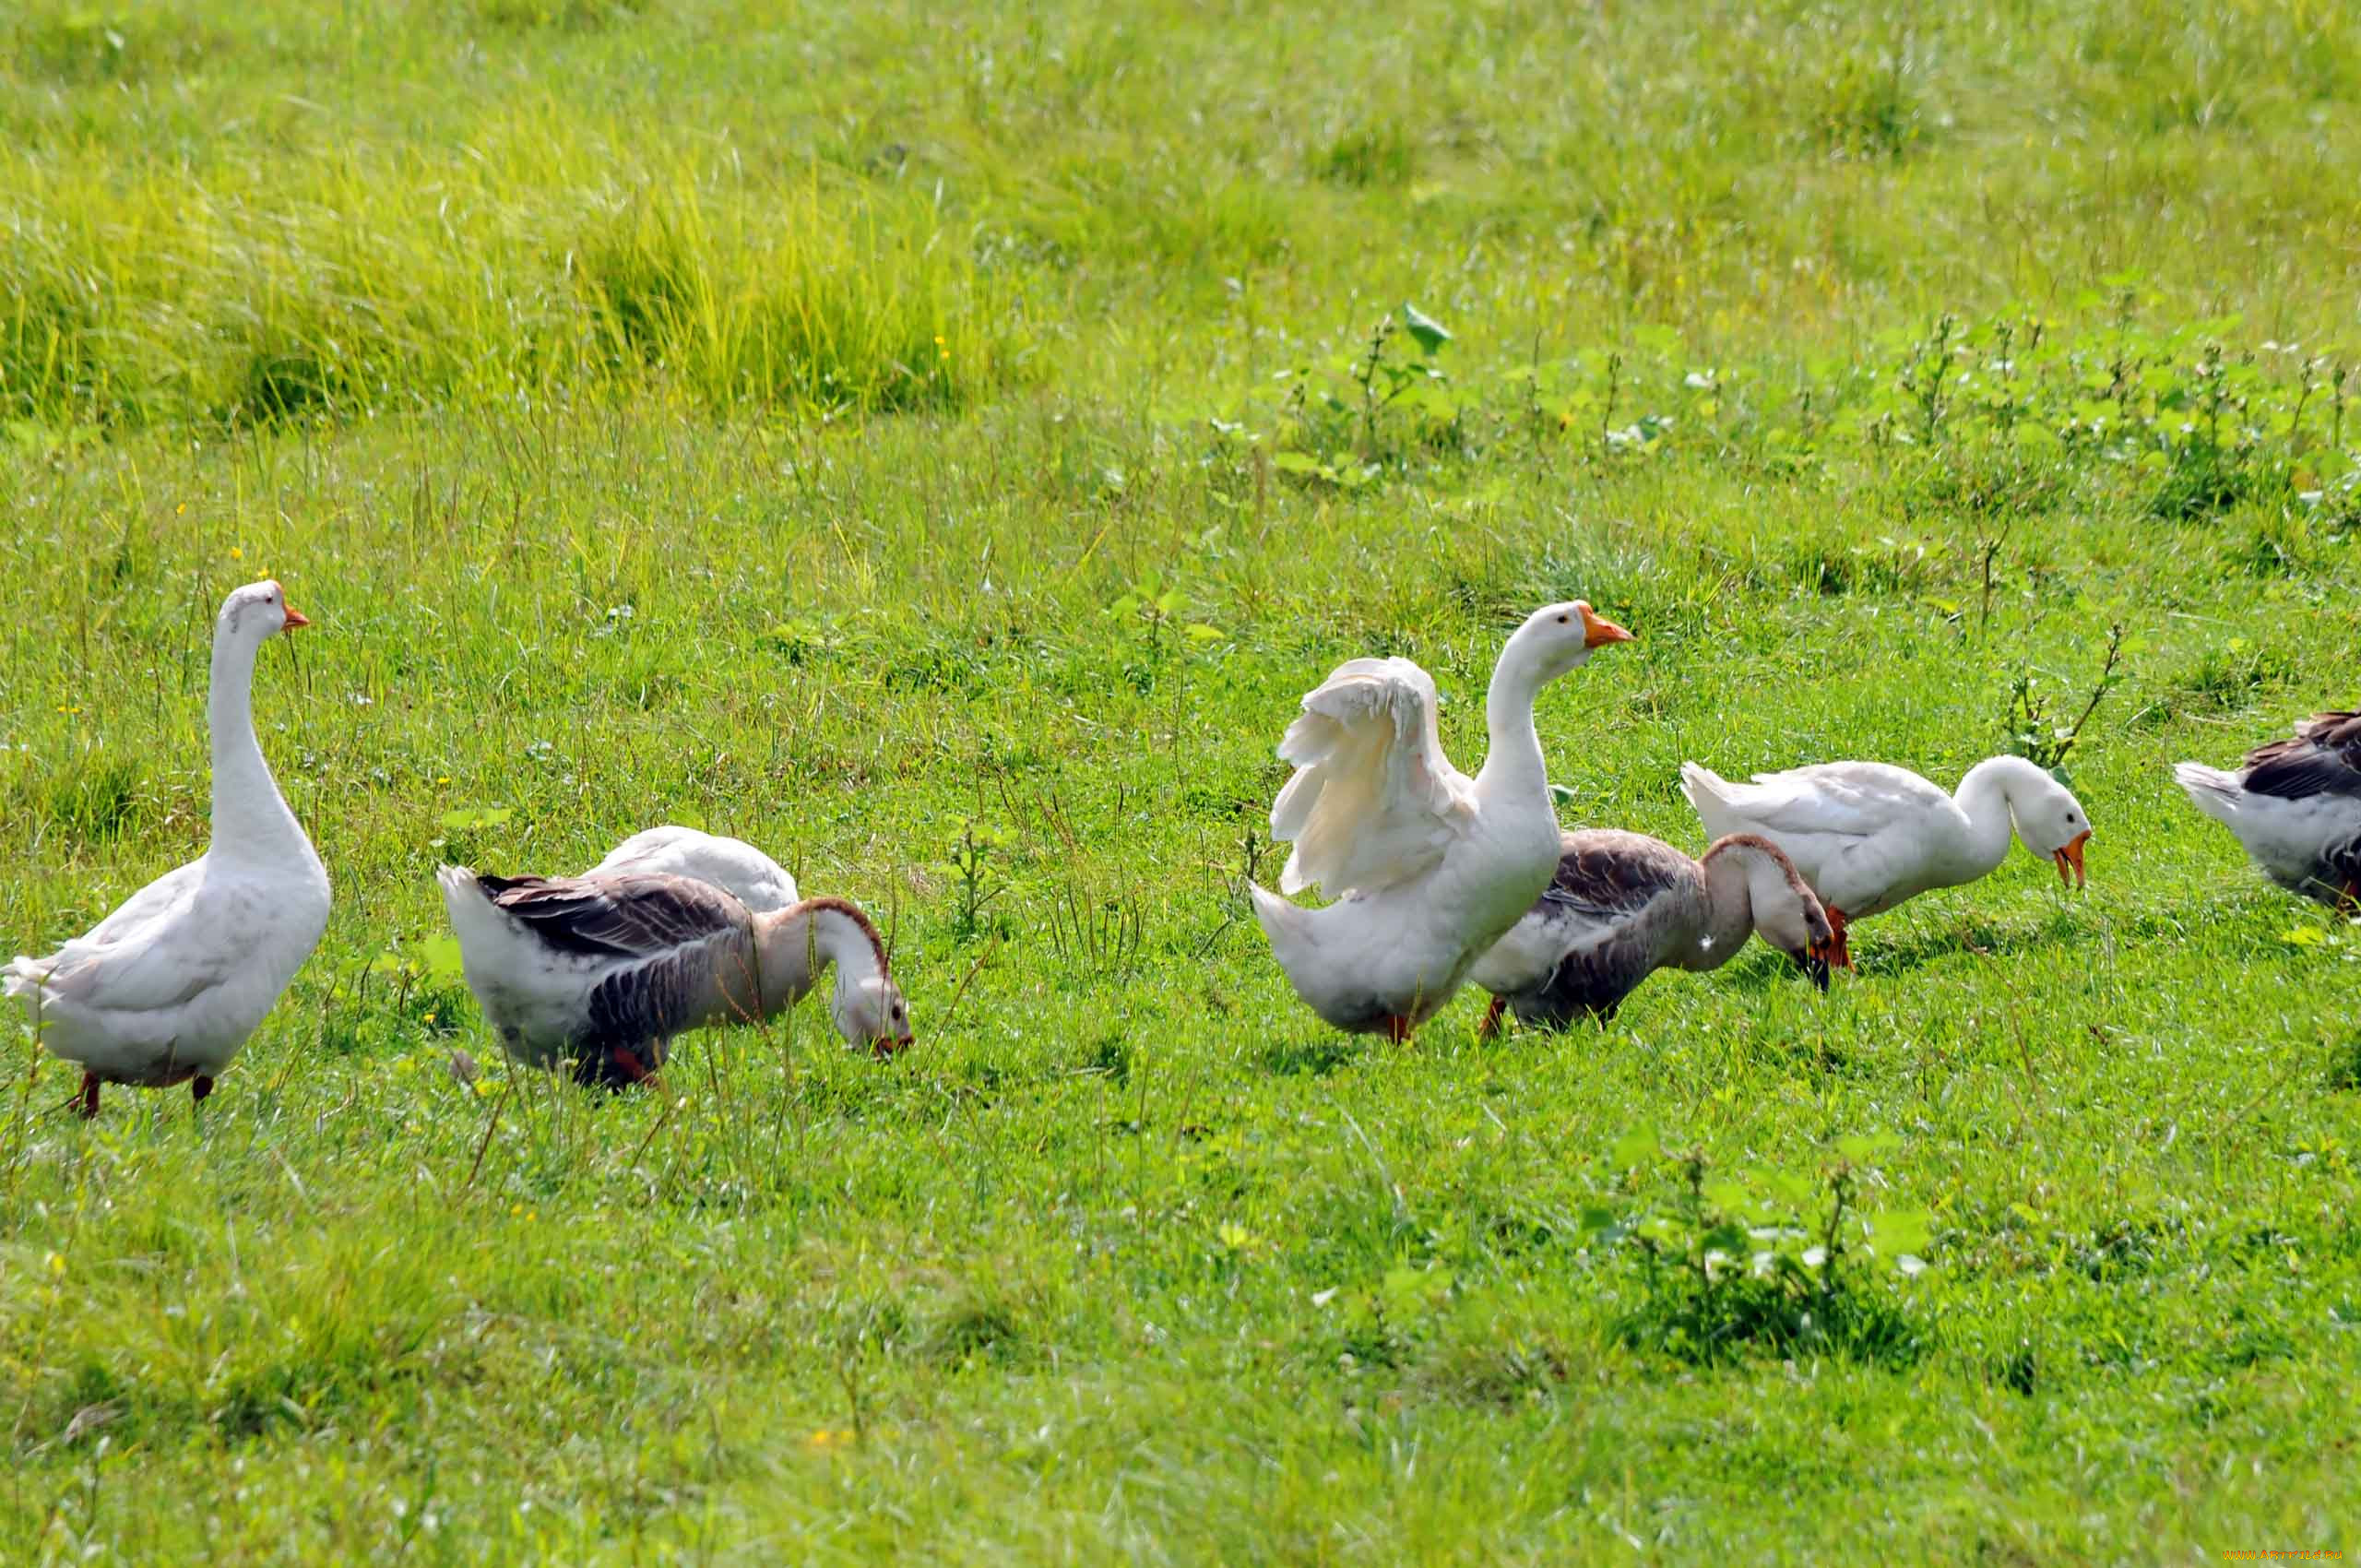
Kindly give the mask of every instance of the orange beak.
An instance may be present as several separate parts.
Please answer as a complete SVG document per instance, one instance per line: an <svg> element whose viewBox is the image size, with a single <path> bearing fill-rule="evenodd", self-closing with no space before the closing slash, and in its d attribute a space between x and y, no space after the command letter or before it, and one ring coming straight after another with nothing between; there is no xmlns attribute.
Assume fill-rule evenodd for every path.
<svg viewBox="0 0 2361 1568"><path fill-rule="evenodd" d="M282 631L291 631L311 625L312 622L291 605L286 608Z"/></svg>
<svg viewBox="0 0 2361 1568"><path fill-rule="evenodd" d="M1584 625L1586 648L1595 648L1609 643L1635 640L1633 634L1617 624L1596 615L1586 603L1579 603L1578 607Z"/></svg>
<svg viewBox="0 0 2361 1568"><path fill-rule="evenodd" d="M2062 885L2070 881L2078 888L2087 887L2087 879L2084 864L2084 846L2093 835L2087 829L2054 854Z"/></svg>
<svg viewBox="0 0 2361 1568"><path fill-rule="evenodd" d="M877 1060L887 1060L908 1049L915 1039L913 1035L906 1034L899 1037L881 1036L872 1040L872 1049Z"/></svg>

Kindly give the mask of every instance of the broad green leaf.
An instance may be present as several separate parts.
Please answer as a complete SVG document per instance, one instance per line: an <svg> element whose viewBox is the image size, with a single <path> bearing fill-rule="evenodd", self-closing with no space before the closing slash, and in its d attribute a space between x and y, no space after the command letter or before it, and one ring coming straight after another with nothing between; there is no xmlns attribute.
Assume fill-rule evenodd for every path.
<svg viewBox="0 0 2361 1568"><path fill-rule="evenodd" d="M1635 1167L1652 1161L1660 1151L1660 1140L1654 1127L1643 1127L1627 1133L1616 1140L1610 1148L1610 1158L1617 1166L1624 1168Z"/></svg>
<svg viewBox="0 0 2361 1568"><path fill-rule="evenodd" d="M423 964L429 976L438 980L450 980L461 978L464 972L461 946L455 936L438 935L422 940L415 948L418 957Z"/></svg>
<svg viewBox="0 0 2361 1568"><path fill-rule="evenodd" d="M1880 1210L1869 1218L1870 1233L1880 1253L1890 1257L1906 1253L1916 1253L1924 1252L1933 1234L1934 1216L1926 1209Z"/></svg>
<svg viewBox="0 0 2361 1568"><path fill-rule="evenodd" d="M1440 324L1425 315L1411 303L1405 303L1401 309L1401 316L1406 328L1426 352L1432 353L1452 339L1452 334Z"/></svg>

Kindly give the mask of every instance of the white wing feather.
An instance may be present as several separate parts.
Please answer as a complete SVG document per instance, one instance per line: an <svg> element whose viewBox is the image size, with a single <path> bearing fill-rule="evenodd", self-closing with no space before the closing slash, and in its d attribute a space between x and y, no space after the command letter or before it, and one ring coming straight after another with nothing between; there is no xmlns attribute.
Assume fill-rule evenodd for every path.
<svg viewBox="0 0 2361 1568"><path fill-rule="evenodd" d="M1750 784L1733 784L1691 764L1684 771L1684 781L1710 831L1762 831L1773 836L1819 834L1866 838L1892 826L1939 814L1952 803L1952 797L1927 779L1904 768L1876 763L1843 762L1754 775Z"/></svg>
<svg viewBox="0 0 2361 1568"><path fill-rule="evenodd" d="M621 844L586 874L658 874L685 876L723 889L757 914L786 909L800 899L795 878L775 861L747 842L669 824L636 834Z"/></svg>
<svg viewBox="0 0 2361 1568"><path fill-rule="evenodd" d="M1333 897L1372 891L1415 879L1430 870L1473 819L1473 782L1452 766L1441 747L1437 721L1438 695L1430 676L1410 660L1363 659L1347 662L1303 699L1301 714L1286 733L1276 754L1298 769L1275 800L1271 819L1274 840L1294 844L1279 885L1288 895L1319 885Z"/></svg>
<svg viewBox="0 0 2361 1568"><path fill-rule="evenodd" d="M202 860L178 867L143 887L85 935L69 941L46 959L17 959L11 992L30 998L33 986L64 1000L127 1012L178 1006L229 976L240 956L233 933L207 923L197 901L205 884L206 862Z"/></svg>

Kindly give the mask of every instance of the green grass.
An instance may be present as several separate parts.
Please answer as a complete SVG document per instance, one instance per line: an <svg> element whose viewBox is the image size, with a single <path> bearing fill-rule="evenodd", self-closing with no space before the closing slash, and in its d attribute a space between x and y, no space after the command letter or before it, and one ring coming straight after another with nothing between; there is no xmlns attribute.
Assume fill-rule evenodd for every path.
<svg viewBox="0 0 2361 1568"><path fill-rule="evenodd" d="M1536 1561L2195 1561L2249 1548L2353 1550L2351 1412L2361 1392L2360 930L2270 889L2170 786L2171 760L2226 761L2305 712L2359 700L2350 195L2361 165L2361 30L2340 7L1643 8L1034 6L1026 15L502 0L385 6L184 0L110 10L35 0L0 22L0 934L41 952L205 842L204 646L226 588L271 572L318 627L267 651L256 688L265 746L338 887L328 938L208 1104L117 1090L89 1127L20 1034L0 1094L0 1535L28 1562ZM1295 1004L1238 894L1297 696L1344 657L1403 652L1435 671L1453 756L1475 764L1489 661L1523 610L1580 593L1641 634L1544 695L1539 723L1568 817L1700 843L1675 772L1877 756L1947 779L2012 741L2018 681L2070 716L2120 622L2126 664L2070 760L2098 832L2082 896L2030 858L1859 928L1860 974L1821 998L1760 948L1714 975L1652 981L1608 1029L1478 1043L1466 996L1405 1048L1329 1034ZM885 1065L846 1052L817 1012L682 1041L664 1093L607 1098L507 1070L436 956L435 864L567 872L665 819L742 833L890 924L919 1045ZM1852 1223L1834 1288L1683 1283L1704 1207L1819 1226L1841 1171ZM1405 302L1453 335L1422 347Z"/></svg>

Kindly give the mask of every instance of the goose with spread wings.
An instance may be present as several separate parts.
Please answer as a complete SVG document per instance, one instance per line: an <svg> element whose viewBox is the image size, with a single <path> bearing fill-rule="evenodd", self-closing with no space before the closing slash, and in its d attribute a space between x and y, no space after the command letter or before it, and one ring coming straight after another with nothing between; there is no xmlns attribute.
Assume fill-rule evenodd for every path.
<svg viewBox="0 0 2361 1568"><path fill-rule="evenodd" d="M1310 909L1256 885L1251 890L1257 917L1300 1001L1335 1028L1402 1039L1442 1008L1463 982L1471 963L1523 916L1548 882L1559 859L1559 833L1533 714L1539 688L1581 665L1596 647L1631 639L1630 633L1576 600L1536 611L1506 640L1486 699L1489 750L1475 778L1458 772L1441 749L1436 684L1421 667L1402 658L1349 660L1306 696L1277 753L1296 769L1272 808L1272 837L1293 847L1280 877L1281 895L1319 886L1335 901Z"/></svg>

